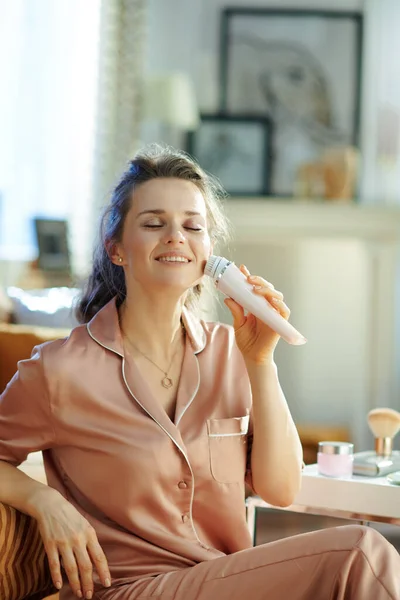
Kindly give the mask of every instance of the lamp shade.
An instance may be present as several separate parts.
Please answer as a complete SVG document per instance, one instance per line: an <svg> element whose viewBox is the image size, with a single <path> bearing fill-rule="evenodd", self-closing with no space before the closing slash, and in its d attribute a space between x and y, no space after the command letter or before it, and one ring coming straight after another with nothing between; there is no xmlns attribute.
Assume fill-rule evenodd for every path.
<svg viewBox="0 0 400 600"><path fill-rule="evenodd" d="M149 77L145 83L144 90L144 119L155 120L174 127L185 130L193 130L197 128L199 123L199 114L195 94L191 80L184 74L178 73Z"/></svg>

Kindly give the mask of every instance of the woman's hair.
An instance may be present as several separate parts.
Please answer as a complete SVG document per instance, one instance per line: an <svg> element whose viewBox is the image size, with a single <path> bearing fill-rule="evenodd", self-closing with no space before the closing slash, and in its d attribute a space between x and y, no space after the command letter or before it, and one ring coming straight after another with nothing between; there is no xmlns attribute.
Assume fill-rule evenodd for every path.
<svg viewBox="0 0 400 600"><path fill-rule="evenodd" d="M76 315L80 323L86 323L115 296L119 307L126 295L125 277L123 268L112 263L108 253L113 244L121 241L126 216L131 207L136 187L150 180L160 178L175 178L193 182L202 193L206 205L208 229L211 241L222 245L229 240L230 226L222 208L221 201L226 194L217 180L206 172L187 154L167 146L152 144L137 153L129 163L112 193L110 202L103 212L100 223L99 239L94 250L92 271L88 278L76 310ZM202 285L197 285L187 294L185 305L189 308L194 308L201 295Z"/></svg>

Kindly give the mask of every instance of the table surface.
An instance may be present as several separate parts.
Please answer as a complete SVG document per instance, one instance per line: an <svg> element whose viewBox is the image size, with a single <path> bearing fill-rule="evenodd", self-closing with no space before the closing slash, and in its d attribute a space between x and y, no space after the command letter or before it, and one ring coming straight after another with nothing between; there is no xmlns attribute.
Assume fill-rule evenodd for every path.
<svg viewBox="0 0 400 600"><path fill-rule="evenodd" d="M335 516L342 518L391 523L400 525L400 487L389 483L385 477L367 477L353 475L351 479L332 478L319 475L315 464L306 466L303 473L301 490L297 495L293 504L284 510L321 515ZM256 497L250 497L247 501L248 506L254 506L258 508L275 508Z"/></svg>

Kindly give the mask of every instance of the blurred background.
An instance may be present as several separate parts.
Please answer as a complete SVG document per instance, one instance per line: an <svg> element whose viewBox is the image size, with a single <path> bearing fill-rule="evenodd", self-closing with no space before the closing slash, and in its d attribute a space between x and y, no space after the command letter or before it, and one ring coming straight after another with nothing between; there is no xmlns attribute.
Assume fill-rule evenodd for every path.
<svg viewBox="0 0 400 600"><path fill-rule="evenodd" d="M136 150L148 142L159 141L187 150L220 179L229 193L226 206L234 227L233 243L222 252L270 281L283 292L292 311L291 322L309 339L306 346L295 348L280 341L276 357L283 387L302 437L307 463L315 460L316 441L326 438L354 441L357 451L373 447L366 421L367 411L378 406L400 408L399 244L400 240L400 74L398 69L400 13L399 0L279 0L12 0L0 0L0 283L2 319L24 327L52 327L52 332L41 330L42 339L59 336L58 328L72 327L71 307L75 291L90 269L91 251L99 214L119 173ZM211 317L230 322L222 301L216 308L206 303L204 310ZM13 337L8 336L1 360L9 359L11 374L15 371Z"/></svg>

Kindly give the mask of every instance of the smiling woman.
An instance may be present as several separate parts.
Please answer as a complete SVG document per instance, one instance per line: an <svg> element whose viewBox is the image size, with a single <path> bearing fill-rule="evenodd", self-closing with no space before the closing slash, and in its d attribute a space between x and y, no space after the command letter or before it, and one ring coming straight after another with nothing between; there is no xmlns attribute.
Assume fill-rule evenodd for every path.
<svg viewBox="0 0 400 600"><path fill-rule="evenodd" d="M195 248L202 244L223 244L229 239L230 227L220 203L225 193L215 178L203 171L200 166L184 153L154 144L141 152L133 159L114 190L111 200L102 217L99 243L95 251L92 273L88 280L86 289L78 308L78 317L81 322L86 322L113 297L117 296L117 304L121 304L126 296L127 286L134 283L131 276L134 262L136 272L144 274L150 255L143 256L143 252L150 252L150 247L155 244L152 256L153 260L166 249L165 234L180 235L179 228L187 232ZM192 288L188 291L185 302L186 306L194 305L200 296L202 284L197 281L202 275L200 257L195 253L187 259L196 264L197 270L190 273L198 275L194 278ZM175 254L182 245L178 239L174 246ZM132 252L123 251L133 245ZM203 261L207 259L208 255L203 255ZM169 268L168 277L172 274ZM146 244L146 251L142 244Z"/></svg>
<svg viewBox="0 0 400 600"><path fill-rule="evenodd" d="M399 599L400 558L392 546L375 530L356 526L333 528L253 548L244 508L245 484L270 505L285 506L292 504L301 482L302 447L279 381L273 354L280 336L232 299L225 300L233 316L233 326L202 320L194 302L200 295L205 263L228 229L218 201L220 191L211 178L185 154L156 146L139 154L131 162L117 186L102 221L102 235L89 284L78 310L83 323L72 330L68 338L37 346L30 360L20 361L18 371L0 399L0 500L35 518L43 540L55 588L61 588L60 600L79 598L105 600L136 600L153 597L175 600L241 600L246 593L254 600L314 600L318 598L365 600ZM289 311L279 290L241 265L240 270L256 294L287 319ZM50 488L33 481L16 468L29 452L42 450Z"/></svg>

